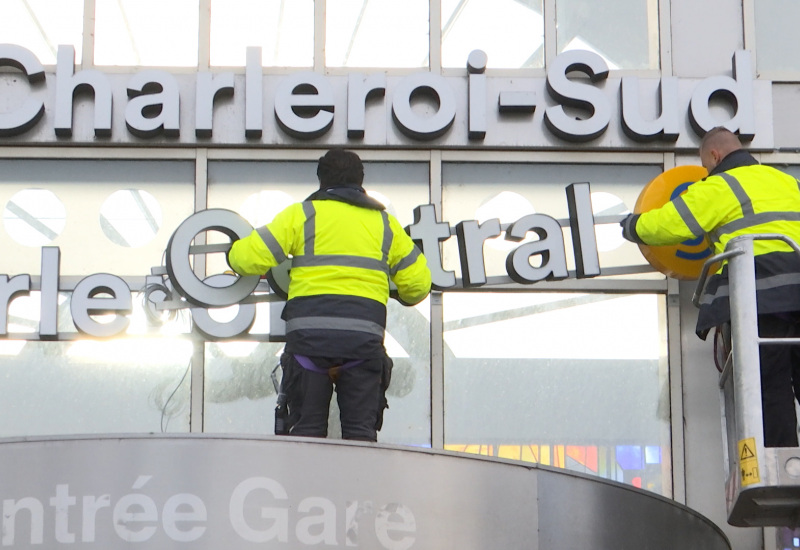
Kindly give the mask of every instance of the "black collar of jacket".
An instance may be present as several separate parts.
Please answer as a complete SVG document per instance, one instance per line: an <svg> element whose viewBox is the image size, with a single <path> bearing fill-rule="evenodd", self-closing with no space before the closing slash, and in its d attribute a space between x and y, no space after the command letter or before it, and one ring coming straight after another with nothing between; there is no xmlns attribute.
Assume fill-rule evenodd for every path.
<svg viewBox="0 0 800 550"><path fill-rule="evenodd" d="M736 168L747 166L758 165L758 161L747 151L744 149L737 149L726 156L708 175L711 176Z"/></svg>
<svg viewBox="0 0 800 550"><path fill-rule="evenodd" d="M322 200L333 200L364 208L375 210L385 210L385 206L365 193L364 188L344 187L321 189L311 194L305 201Z"/></svg>

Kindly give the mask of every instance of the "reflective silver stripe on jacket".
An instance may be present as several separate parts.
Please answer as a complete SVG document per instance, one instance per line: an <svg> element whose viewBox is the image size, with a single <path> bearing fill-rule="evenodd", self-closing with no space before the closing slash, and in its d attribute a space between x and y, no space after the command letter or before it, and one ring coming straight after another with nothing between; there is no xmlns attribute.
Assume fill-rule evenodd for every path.
<svg viewBox="0 0 800 550"><path fill-rule="evenodd" d="M393 240L393 236L390 225L388 215L386 211L381 211L381 214L384 228L382 246L382 262L388 266L388 259L391 246Z"/></svg>
<svg viewBox="0 0 800 550"><path fill-rule="evenodd" d="M292 264L293 267L318 267L329 266L352 267L374 270L389 273L388 265L380 260L360 256L346 255L316 255L310 256L304 255L302 256L294 256Z"/></svg>
<svg viewBox="0 0 800 550"><path fill-rule="evenodd" d="M304 255L314 255L315 241L315 216L316 212L313 203L308 201L302 203L303 211L305 215L304 230Z"/></svg>
<svg viewBox="0 0 800 550"><path fill-rule="evenodd" d="M800 285L800 273L785 273L775 275L768 277L756 279L756 291L764 291L791 285ZM727 298L729 295L729 286L725 284L718 287L714 294L707 293L702 296L700 302L701 305L707 305L719 298Z"/></svg>
<svg viewBox="0 0 800 550"><path fill-rule="evenodd" d="M345 330L369 333L383 338L385 331L384 327L374 322L360 319L333 317L303 317L290 320L286 323L286 333L298 330Z"/></svg>
<svg viewBox="0 0 800 550"><path fill-rule="evenodd" d="M396 265L391 268L391 274L393 275L402 270L414 264L419 256L421 255L421 252L415 245L411 252L397 263Z"/></svg>
<svg viewBox="0 0 800 550"><path fill-rule="evenodd" d="M316 226L315 222L316 210L311 200L302 203L303 210L306 218L303 229L305 246L303 255L294 256L292 262L293 267L319 267L328 266L351 267L367 269L378 271L389 274L388 257L393 237L389 222L388 213L381 211L384 227L381 252L382 256L381 260L362 256L339 254L315 254L315 242Z"/></svg>
<svg viewBox="0 0 800 550"><path fill-rule="evenodd" d="M754 211L751 199L737 179L732 175L723 172L718 175L728 184L737 200L738 200L741 208L743 217L753 215Z"/></svg>
<svg viewBox="0 0 800 550"><path fill-rule="evenodd" d="M287 257L280 245L274 236L266 226L263 226L256 231L262 239L267 248L279 264L286 260Z"/></svg>
<svg viewBox="0 0 800 550"><path fill-rule="evenodd" d="M800 212L766 212L758 214L754 214L747 217L738 219L721 226L711 235L713 242L719 242L721 235L734 233L743 229L777 221L783 221L796 222L800 221Z"/></svg>
<svg viewBox="0 0 800 550"><path fill-rule="evenodd" d="M777 221L800 221L800 212L794 211L778 212L774 211L755 214L751 199L740 183L737 178L727 173L719 174L729 186L735 196L739 202L742 213L742 217L727 223L717 228L709 234L710 238L713 243L719 242L722 235L733 233L752 227Z"/></svg>
<svg viewBox="0 0 800 550"><path fill-rule="evenodd" d="M672 201L682 219L692 234L697 237L704 235L705 231L700 225L686 204L682 196L678 196Z"/></svg>

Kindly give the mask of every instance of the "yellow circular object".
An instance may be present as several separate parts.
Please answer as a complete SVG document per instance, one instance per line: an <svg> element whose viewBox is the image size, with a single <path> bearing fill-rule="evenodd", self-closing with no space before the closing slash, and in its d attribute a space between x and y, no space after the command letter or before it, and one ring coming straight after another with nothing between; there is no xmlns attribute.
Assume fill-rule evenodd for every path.
<svg viewBox="0 0 800 550"><path fill-rule="evenodd" d="M651 266L669 277L685 280L694 280L699 277L705 262L713 254L713 250L706 236L688 240L677 245L655 246L639 244L640 250ZM686 191L691 184L707 176L707 171L703 166L687 165L670 169L659 175L646 185L640 194L634 208L634 213L643 213L660 207Z"/></svg>

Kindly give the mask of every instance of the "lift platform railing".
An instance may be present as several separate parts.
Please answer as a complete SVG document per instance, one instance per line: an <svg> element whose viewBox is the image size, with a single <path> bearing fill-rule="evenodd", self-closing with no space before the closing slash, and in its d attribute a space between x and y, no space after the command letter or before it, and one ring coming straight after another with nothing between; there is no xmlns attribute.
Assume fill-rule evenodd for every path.
<svg viewBox="0 0 800 550"><path fill-rule="evenodd" d="M759 349L765 345L800 345L800 338L765 338L759 336L754 255L754 240L779 240L785 242L800 256L800 248L794 241L781 234L761 234L736 237L728 243L724 252L710 258L705 262L693 298L693 304L699 306L707 281L710 268L718 262L727 261L731 318L731 349L719 378L723 442L726 470L726 497L729 524L737 526L800 526L800 448L776 448L764 446Z"/></svg>

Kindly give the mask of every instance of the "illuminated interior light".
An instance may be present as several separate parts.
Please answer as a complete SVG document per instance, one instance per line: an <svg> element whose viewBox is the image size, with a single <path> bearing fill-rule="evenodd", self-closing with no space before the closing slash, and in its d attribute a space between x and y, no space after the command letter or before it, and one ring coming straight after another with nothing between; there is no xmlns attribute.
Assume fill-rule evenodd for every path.
<svg viewBox="0 0 800 550"><path fill-rule="evenodd" d="M507 191L503 191L494 195L482 203L475 212L476 219L480 224L490 219L498 218L501 224L512 223L527 215L536 213L535 209L528 199L518 193ZM519 242L509 241L504 238L505 234L501 232L501 236L486 240L486 245L499 251L509 251L516 248L523 242L527 242L536 238L531 237Z"/></svg>
<svg viewBox="0 0 800 550"><path fill-rule="evenodd" d="M489 68L508 68L541 67L543 60L541 54L544 43L544 26L540 2L538 11L525 3L514 0L442 0L442 66L463 68L470 52L479 48L487 54Z"/></svg>
<svg viewBox="0 0 800 550"><path fill-rule="evenodd" d="M199 0L173 0L166 2L159 0L97 0L95 8L95 63L99 65L132 66L170 66L181 67L197 65Z"/></svg>
<svg viewBox="0 0 800 550"><path fill-rule="evenodd" d="M262 51L262 66L309 67L313 65L314 23L314 5L312 0L212 0L210 35L211 56L210 61L212 66L240 66L244 64L246 47L260 47Z"/></svg>
<svg viewBox="0 0 800 550"><path fill-rule="evenodd" d="M0 355L9 356L18 356L26 344L26 341L22 340L0 340Z"/></svg>
<svg viewBox="0 0 800 550"><path fill-rule="evenodd" d="M562 52L573 50L583 50L595 53L604 59L610 70L618 70L621 68L616 64L606 55L598 49L587 42L579 36L576 36L569 41L562 50Z"/></svg>
<svg viewBox="0 0 800 550"><path fill-rule="evenodd" d="M49 0L6 0L2 3L3 16L0 20L0 33L4 43L21 45L30 50L45 65L56 63L56 52L59 44L75 44L76 63L80 64L82 57L83 0L60 0L56 2Z"/></svg>
<svg viewBox="0 0 800 550"><path fill-rule="evenodd" d="M592 209L594 216L600 216L623 215L629 214L630 210L620 198L613 194L605 192L593 192L591 195ZM623 238L621 228L617 222L608 224L595 224L595 232L598 251L605 252L617 249L626 242Z"/></svg>
<svg viewBox="0 0 800 550"><path fill-rule="evenodd" d="M289 194L283 191L271 190L264 190L247 197L240 207L239 212L254 228L258 228L272 221L277 214L290 205L296 202Z"/></svg>
<svg viewBox="0 0 800 550"><path fill-rule="evenodd" d="M408 358L409 356L401 344L394 338L393 338L389 332L385 332L385 339L384 343L387 353L390 357L403 358Z"/></svg>
<svg viewBox="0 0 800 550"><path fill-rule="evenodd" d="M226 356L234 358L242 358L250 356L258 346L260 342L218 342L218 347Z"/></svg>
<svg viewBox="0 0 800 550"><path fill-rule="evenodd" d="M397 216L393 205L390 199L381 193L376 191L367 189L366 191L367 195L377 200L382 203L385 207L388 213Z"/></svg>
<svg viewBox="0 0 800 550"><path fill-rule="evenodd" d="M108 363L110 356L117 363L137 365L147 368L159 368L161 365L183 363L191 358L193 350L191 341L183 339L133 339L99 340L81 340L71 343L66 353L70 357L90 361Z"/></svg>

